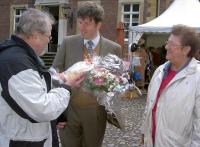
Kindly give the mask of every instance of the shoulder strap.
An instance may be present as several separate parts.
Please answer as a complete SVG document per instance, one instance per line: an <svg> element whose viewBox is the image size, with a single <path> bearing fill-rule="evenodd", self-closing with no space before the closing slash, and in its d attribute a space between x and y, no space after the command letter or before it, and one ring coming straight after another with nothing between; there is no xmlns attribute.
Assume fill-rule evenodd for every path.
<svg viewBox="0 0 200 147"><path fill-rule="evenodd" d="M27 119L31 122L33 123L37 123L37 121L36 121L26 114L23 110L12 98L12 97L9 96L9 98L5 98L8 97L5 92L4 89L1 94L4 99L10 107L11 108L20 116L25 119Z"/></svg>

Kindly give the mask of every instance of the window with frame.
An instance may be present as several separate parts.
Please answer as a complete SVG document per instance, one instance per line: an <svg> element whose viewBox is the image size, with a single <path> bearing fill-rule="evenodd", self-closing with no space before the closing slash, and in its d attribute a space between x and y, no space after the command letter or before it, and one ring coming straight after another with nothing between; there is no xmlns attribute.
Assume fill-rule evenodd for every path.
<svg viewBox="0 0 200 147"><path fill-rule="evenodd" d="M14 8L14 12L13 17L14 15L13 20L14 18L13 23L13 32L14 32L19 21L19 17L20 18L22 13L27 9L23 7L24 8Z"/></svg>
<svg viewBox="0 0 200 147"><path fill-rule="evenodd" d="M127 41L129 36L129 27L131 26L135 26L139 24L139 11L140 5L135 3L133 4L124 4L123 7L123 12L122 10L123 14L124 29L125 33L125 41Z"/></svg>

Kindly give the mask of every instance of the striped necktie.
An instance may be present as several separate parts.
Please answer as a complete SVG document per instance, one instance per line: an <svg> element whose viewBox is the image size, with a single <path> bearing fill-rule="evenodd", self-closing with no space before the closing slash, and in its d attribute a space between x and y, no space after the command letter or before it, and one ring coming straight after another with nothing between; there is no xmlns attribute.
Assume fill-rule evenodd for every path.
<svg viewBox="0 0 200 147"><path fill-rule="evenodd" d="M88 42L87 40L88 47L88 51L91 57L93 57L93 48L92 48L94 44L90 39Z"/></svg>

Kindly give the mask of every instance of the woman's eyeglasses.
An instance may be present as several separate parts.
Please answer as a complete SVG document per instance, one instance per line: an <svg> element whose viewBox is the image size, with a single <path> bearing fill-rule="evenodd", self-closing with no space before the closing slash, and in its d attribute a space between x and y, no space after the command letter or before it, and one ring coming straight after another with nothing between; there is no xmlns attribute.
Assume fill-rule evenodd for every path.
<svg viewBox="0 0 200 147"><path fill-rule="evenodd" d="M167 45L167 44L174 47L179 47L177 46L183 47L183 45L174 43L174 42L168 40L164 43Z"/></svg>

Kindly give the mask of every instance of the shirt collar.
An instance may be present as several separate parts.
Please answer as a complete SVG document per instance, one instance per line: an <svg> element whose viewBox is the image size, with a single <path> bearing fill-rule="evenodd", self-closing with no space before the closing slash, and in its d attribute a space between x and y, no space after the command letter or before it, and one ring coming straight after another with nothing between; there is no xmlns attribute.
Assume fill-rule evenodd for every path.
<svg viewBox="0 0 200 147"><path fill-rule="evenodd" d="M100 36L98 32L98 35L92 40L91 40L94 44L92 48L94 49L98 44L100 40ZM84 39L84 44L87 48L87 43L89 40L88 39Z"/></svg>

